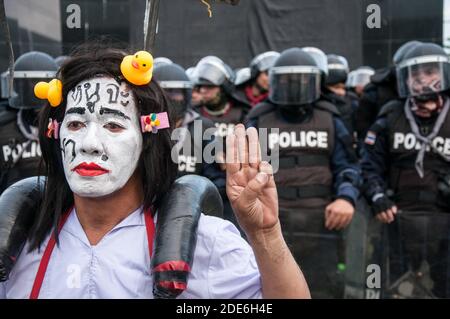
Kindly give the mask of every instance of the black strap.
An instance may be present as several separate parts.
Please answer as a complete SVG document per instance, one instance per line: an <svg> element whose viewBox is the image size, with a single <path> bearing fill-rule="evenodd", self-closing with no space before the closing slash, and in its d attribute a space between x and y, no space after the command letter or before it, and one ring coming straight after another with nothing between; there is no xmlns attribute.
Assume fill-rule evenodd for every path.
<svg viewBox="0 0 450 319"><path fill-rule="evenodd" d="M295 199L318 198L324 198L331 197L332 193L330 187L322 185L307 185L309 186L293 187L285 187L283 186L277 187L278 194L280 198L285 199Z"/></svg>
<svg viewBox="0 0 450 319"><path fill-rule="evenodd" d="M303 167L322 166L329 167L330 160L327 155L321 155L316 154L312 155L304 155L292 156L284 157L279 159L279 169L288 169L296 167Z"/></svg>

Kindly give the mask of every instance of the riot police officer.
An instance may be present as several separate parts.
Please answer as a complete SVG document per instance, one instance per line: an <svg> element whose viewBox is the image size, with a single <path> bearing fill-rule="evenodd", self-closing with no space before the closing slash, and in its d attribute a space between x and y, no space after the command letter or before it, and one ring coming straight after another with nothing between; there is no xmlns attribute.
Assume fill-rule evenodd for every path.
<svg viewBox="0 0 450 319"><path fill-rule="evenodd" d="M235 76L233 70L219 58L214 56L208 56L199 61L196 67L196 78L197 80L195 84L198 88L201 95L201 103L197 108L200 114L214 122L217 128L217 136L224 137L233 130L234 125L243 121L248 111L249 107L240 101L237 100L233 97Z"/></svg>
<svg viewBox="0 0 450 319"><path fill-rule="evenodd" d="M375 70L368 66L362 66L348 73L348 77L346 82L346 86L347 90L352 92L356 94L360 98L361 98L365 86L370 83L371 76L375 74Z"/></svg>
<svg viewBox="0 0 450 319"><path fill-rule="evenodd" d="M292 48L282 52L269 73L271 89L268 99L251 110L247 117L247 126L253 126L259 129L268 129L266 148L262 153L279 152L279 168L275 175L279 197L280 219L288 242L296 258L301 261L305 275L308 279L313 297L342 297L343 289L336 267L342 259L340 255L340 230L344 229L351 221L354 213L354 207L359 194L360 172L351 144L351 138L344 125L335 106L328 102L320 99L321 71L313 58L306 52L298 48Z"/></svg>
<svg viewBox="0 0 450 319"><path fill-rule="evenodd" d="M236 99L248 105L250 108L253 107L267 98L269 90L269 86L268 71L276 59L279 55L279 53L274 51L268 51L263 53L262 53L253 58L249 66L249 78L243 81L236 82L236 89L233 95Z"/></svg>
<svg viewBox="0 0 450 319"><path fill-rule="evenodd" d="M390 281L386 282L384 291L386 296L415 297L449 297L448 246L450 199L450 98L448 92L450 88L450 60L441 46L429 43L419 43L409 50L397 66L398 92L401 99L392 101L383 107L378 118L366 135L362 164L366 188L365 194L378 220L388 224ZM412 288L405 291L402 286L408 285Z"/></svg>
<svg viewBox="0 0 450 319"><path fill-rule="evenodd" d="M415 41L409 41L401 46L396 52L393 57L393 65L377 70L371 78L371 82L364 88L363 94L360 100L356 115L357 131L359 137L364 138L369 128L374 122L382 107L388 102L399 98L397 91L397 84L395 67L403 58L406 52L421 42Z"/></svg>
<svg viewBox="0 0 450 319"><path fill-rule="evenodd" d="M154 69L154 78L158 81L159 85L163 88L169 99L172 115L175 120L175 128L184 128L184 130L178 130L179 133L177 137L179 146L178 165L179 175L192 174L202 175L208 177L208 171L213 171L211 178L214 181L218 176L205 162L202 157L205 145L211 141L212 133L209 140L203 138L206 130L211 129L215 130L214 123L210 120L205 118L191 108L190 103L191 97L192 83L181 66L172 62L171 64L159 64Z"/></svg>
<svg viewBox="0 0 450 319"><path fill-rule="evenodd" d="M8 99L8 103L3 103L0 112L0 193L7 187L15 182L24 178L37 175L41 152L38 141L37 126L37 114L43 102L34 96L34 85L40 81L48 81L54 77L57 70L57 66L53 58L45 53L34 51L23 54L16 60L15 65L12 96L9 96L8 73L2 74L2 93L4 99Z"/></svg>
<svg viewBox="0 0 450 319"><path fill-rule="evenodd" d="M358 106L358 99L356 95L351 92L349 92L345 89L345 85L349 71L348 63L345 57L333 54L329 54L327 57L328 65L328 75L326 78L323 90L323 98L336 106L346 127L348 132L353 136L355 131L355 112Z"/></svg>

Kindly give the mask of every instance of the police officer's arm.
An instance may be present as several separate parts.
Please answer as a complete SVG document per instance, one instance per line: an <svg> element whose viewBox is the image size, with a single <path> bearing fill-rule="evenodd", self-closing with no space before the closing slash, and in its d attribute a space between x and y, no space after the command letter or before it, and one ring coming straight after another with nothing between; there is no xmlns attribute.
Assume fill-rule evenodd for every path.
<svg viewBox="0 0 450 319"><path fill-rule="evenodd" d="M224 171L220 167L216 159L213 163L209 163L203 162L201 170L201 175L206 177L212 181L218 189L220 194L224 200L227 198L226 193L226 175ZM216 136L211 136L210 139L205 139L203 142L202 152L207 145L212 145L212 143L220 142ZM207 125L207 128L212 128L215 126L213 125Z"/></svg>
<svg viewBox="0 0 450 319"><path fill-rule="evenodd" d="M247 129L248 141L247 140L245 127L240 124L235 127L235 132L227 137L227 193L238 221L240 225L245 232L255 255L261 277L262 292L264 298L310 298L308 286L302 273L291 253L283 237L278 216L278 197L271 165L266 162L261 162L257 129L253 128Z"/></svg>
<svg viewBox="0 0 450 319"><path fill-rule="evenodd" d="M335 193L336 199L325 208L325 227L331 230L335 229L338 230L347 226L352 220L355 209L356 202L359 195L358 188L361 180L360 171L355 154L352 148L352 139L341 120L336 117L334 118L335 136L335 146L332 154L331 163L331 168L333 173Z"/></svg>
<svg viewBox="0 0 450 319"><path fill-rule="evenodd" d="M343 122L339 118L335 117L334 119L336 138L335 145L332 156L331 167L333 172L335 193L337 198L345 199L355 207L359 195L359 188L362 182L361 174L361 170L352 146L352 139Z"/></svg>
<svg viewBox="0 0 450 319"><path fill-rule="evenodd" d="M363 187L364 194L367 200L372 207L374 212L379 220L383 222L392 222L397 211L395 206L386 195L386 187L387 160L389 152L388 147L388 139L386 133L387 129L387 121L386 117L381 117L372 125L367 134L364 141L364 145L362 151L362 157L361 164L363 173L364 189Z"/></svg>

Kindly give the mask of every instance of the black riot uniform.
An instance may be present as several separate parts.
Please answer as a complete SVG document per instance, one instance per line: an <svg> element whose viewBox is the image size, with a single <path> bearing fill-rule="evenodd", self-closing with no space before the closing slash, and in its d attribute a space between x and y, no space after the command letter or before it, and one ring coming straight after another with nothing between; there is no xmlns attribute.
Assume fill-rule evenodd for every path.
<svg viewBox="0 0 450 319"><path fill-rule="evenodd" d="M38 175L38 171L41 154L37 134L37 114L43 102L34 96L34 85L40 81L48 81L55 76L57 68L56 64L53 58L45 53L33 51L20 56L15 63L15 67L12 96L9 96L9 78L7 72L2 75L2 91L3 99L0 110L0 193L7 187L17 181L27 177Z"/></svg>
<svg viewBox="0 0 450 319"><path fill-rule="evenodd" d="M256 80L262 72L268 72L271 67L280 54L274 51L268 51L258 55L252 59L248 69L243 69L240 74L236 74L236 78L235 82L236 88L232 96L237 100L245 104L250 108L255 106L266 99L268 95L268 89L265 88L259 85ZM259 93L259 94L254 97L253 88L254 86Z"/></svg>
<svg viewBox="0 0 450 319"><path fill-rule="evenodd" d="M366 188L365 194L373 209L374 214L379 214L395 205L401 212L396 214L394 222L388 225L386 230L389 245L385 245L387 259L384 264L387 275L383 287L384 297L417 298L450 297L449 255L450 209L450 100L448 93L450 86L450 61L444 50L439 45L424 43L417 45L405 54L403 61L397 65L398 90L401 99L388 103L381 111L377 120L367 133L362 163ZM439 107L426 116L419 110L425 103L434 102Z"/></svg>
<svg viewBox="0 0 450 319"><path fill-rule="evenodd" d="M320 99L321 72L313 58L306 52L298 48L292 48L283 52L269 73L271 85L271 90L268 101L260 104L250 111L246 122L247 126L253 126L259 129L262 146L262 155L270 154L273 167L279 170L274 174L279 196L280 217L285 237L293 252L296 259L302 264L302 268L308 281L313 297L334 298L342 297L342 284L337 268L338 263L343 262L341 246L340 232L326 230L324 211L326 206L336 198L347 200L354 205L359 194L358 187L360 179L359 168L352 150L349 134L339 117L339 113L333 105ZM268 129L266 140L262 129ZM278 151L279 162L275 157Z"/></svg>

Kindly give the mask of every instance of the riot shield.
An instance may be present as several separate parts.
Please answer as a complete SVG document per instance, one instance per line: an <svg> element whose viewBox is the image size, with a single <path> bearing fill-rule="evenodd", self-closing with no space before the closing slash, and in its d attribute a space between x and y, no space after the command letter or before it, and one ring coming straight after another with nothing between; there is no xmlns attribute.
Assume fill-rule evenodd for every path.
<svg viewBox="0 0 450 319"><path fill-rule="evenodd" d="M345 247L344 236L342 232L332 231L328 230L324 227L325 221L323 209L288 208L280 208L280 220L284 237L294 257L301 268L306 279L313 298L327 299L334 298L343 298L344 288Z"/></svg>
<svg viewBox="0 0 450 319"><path fill-rule="evenodd" d="M386 274L383 287L383 294L385 298L394 298L398 299L411 298L450 298L450 262L449 257L450 221L450 214L437 212L415 211L402 211L397 217L395 222L387 226L388 250L387 254Z"/></svg>
<svg viewBox="0 0 450 319"><path fill-rule="evenodd" d="M366 203L360 202L361 208L355 216L348 232L347 249L347 265L345 283L345 298L385 299L430 298L450 298L450 252L449 248L450 230L450 214L434 212L416 211L400 211L393 223L386 225L379 222L372 216L369 208Z"/></svg>
<svg viewBox="0 0 450 319"><path fill-rule="evenodd" d="M347 230L346 243L346 259L345 288L344 297L348 299L377 299L381 298L381 265L383 265L383 225L376 220L373 216L369 206L364 198L357 201L356 210L352 221ZM376 278L379 274L380 278Z"/></svg>

